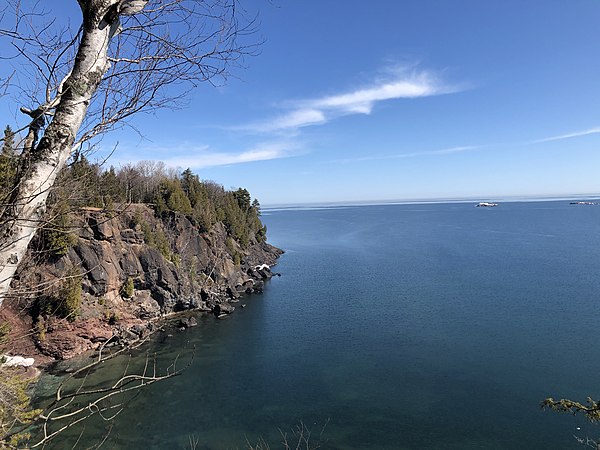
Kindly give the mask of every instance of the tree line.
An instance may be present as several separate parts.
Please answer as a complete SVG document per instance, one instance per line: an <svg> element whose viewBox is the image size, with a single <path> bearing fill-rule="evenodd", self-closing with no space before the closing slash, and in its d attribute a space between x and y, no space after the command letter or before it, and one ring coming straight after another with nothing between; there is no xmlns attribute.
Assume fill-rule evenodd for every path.
<svg viewBox="0 0 600 450"><path fill-rule="evenodd" d="M260 205L244 187L228 191L221 185L212 181L202 180L188 168L182 171L167 167L164 163L155 161L142 161L105 169L101 163L90 162L85 156L79 155L76 160L71 161L60 173L48 197L48 214L40 237L47 249L59 254L64 253L70 244L71 215L79 208L97 208L108 211L124 210L129 204L142 203L152 205L157 216L165 218L173 214L183 214L202 232L209 232L217 222L222 222L230 235L246 248L254 237L259 242L266 241L266 227L260 222ZM17 176L19 156L15 146L14 134L9 126L4 130L5 137L0 155L0 184L2 195L7 195Z"/></svg>

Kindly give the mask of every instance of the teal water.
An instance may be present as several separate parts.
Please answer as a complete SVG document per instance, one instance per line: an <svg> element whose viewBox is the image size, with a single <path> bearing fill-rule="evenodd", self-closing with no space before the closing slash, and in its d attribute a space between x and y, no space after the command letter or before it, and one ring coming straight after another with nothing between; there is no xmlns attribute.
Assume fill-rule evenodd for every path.
<svg viewBox="0 0 600 450"><path fill-rule="evenodd" d="M281 439L278 429L288 430L303 421L316 438L325 424L323 448L358 449L552 449L581 448L573 436L600 437L600 426L587 425L582 419L541 410L538 403L547 396L583 399L588 395L600 397L600 206L573 206L566 202L506 203L496 208L475 208L470 204L395 205L264 211L270 242L286 250L275 270L283 274L269 283L264 294L244 299L248 306L226 320L202 317L199 326L150 346L164 366L181 352L183 361L196 346L195 363L179 377L151 386L133 400L114 423L103 449L188 449L191 435L199 439L201 449L241 448L262 436L278 449ZM93 443L110 424L99 421L87 424L84 441ZM104 369L113 374L122 370L122 359ZM94 384L107 375L100 370L88 380ZM64 439L56 448L71 448Z"/></svg>

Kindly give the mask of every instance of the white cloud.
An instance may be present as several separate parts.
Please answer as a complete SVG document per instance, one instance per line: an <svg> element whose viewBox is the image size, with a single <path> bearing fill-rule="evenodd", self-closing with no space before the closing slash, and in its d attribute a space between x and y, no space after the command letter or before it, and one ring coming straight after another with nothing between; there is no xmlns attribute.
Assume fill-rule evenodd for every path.
<svg viewBox="0 0 600 450"><path fill-rule="evenodd" d="M456 146L458 147L454 147L443 149L423 152L418 155L430 155L447 154L458 153L467 151L474 150L481 148L481 146Z"/></svg>
<svg viewBox="0 0 600 450"><path fill-rule="evenodd" d="M163 161L168 167L200 169L212 167L260 161L264 161L288 157L295 155L300 149L299 144L281 143L272 142L260 144L253 148L242 152L221 152L212 150L206 146L182 149L181 154L165 158L159 155L166 153L164 149L153 149L139 150L134 153L137 155L144 155L144 158L117 158L114 160L117 164L122 163L134 163L143 159L153 159L152 154L156 155L155 159ZM177 148L175 151L169 148L169 153L179 153Z"/></svg>
<svg viewBox="0 0 600 450"><path fill-rule="evenodd" d="M314 108L321 108L327 110L339 111L345 113L355 113L370 114L376 102L394 99L423 97L441 94L451 92L451 88L443 86L439 81L428 72L421 72L390 81L381 83L377 85L343 94L330 96L314 100L307 103Z"/></svg>
<svg viewBox="0 0 600 450"><path fill-rule="evenodd" d="M397 99L406 99L446 94L460 91L460 87L447 85L431 72L427 71L416 71L396 70L385 79L381 79L368 86L359 88L338 94L297 101L288 104L290 111L270 120L247 125L237 128L243 130L263 133L268 132L283 132L296 131L303 127L323 124L337 117L358 114L370 114L378 102Z"/></svg>
<svg viewBox="0 0 600 450"><path fill-rule="evenodd" d="M174 167L189 167L195 169L227 165L269 160L283 157L283 153L276 149L256 149L238 153L207 152L194 155L187 155L180 157L167 158L164 162L169 166Z"/></svg>
<svg viewBox="0 0 600 450"><path fill-rule="evenodd" d="M169 167L196 169L278 159L297 155L302 152L303 145L297 139L301 129L308 126L322 125L338 117L359 114L371 114L376 104L380 102L401 99L409 99L458 92L460 88L446 84L431 72L417 70L413 68L408 69L389 68L384 77L376 80L369 84L332 95L289 102L283 105L283 113L267 121L261 121L234 128L235 130L276 135L274 141L260 143L253 147L240 152L232 152L220 151L206 146L156 147L138 148L129 152L119 152L122 156L113 160L118 164L135 162L144 159L162 160ZM473 147L457 147L435 151L378 157L368 157L360 160L389 159L414 157L430 154L444 154L468 150Z"/></svg>
<svg viewBox="0 0 600 450"><path fill-rule="evenodd" d="M269 132L285 130L292 130L311 125L321 124L327 121L325 115L321 110L310 108L306 108L293 111L268 122L258 123L246 126L241 128L247 130L265 132Z"/></svg>
<svg viewBox="0 0 600 450"><path fill-rule="evenodd" d="M567 139L600 133L600 127L595 127L587 130L559 135L533 141L533 143L541 143L562 140Z"/></svg>
<svg viewBox="0 0 600 450"><path fill-rule="evenodd" d="M480 149L482 146L457 146L448 148L435 150L415 152L394 154L390 155L372 156L361 157L349 159L333 161L337 163L340 162L344 163L368 161L373 161L388 160L409 158L438 155L444 155L458 153Z"/></svg>

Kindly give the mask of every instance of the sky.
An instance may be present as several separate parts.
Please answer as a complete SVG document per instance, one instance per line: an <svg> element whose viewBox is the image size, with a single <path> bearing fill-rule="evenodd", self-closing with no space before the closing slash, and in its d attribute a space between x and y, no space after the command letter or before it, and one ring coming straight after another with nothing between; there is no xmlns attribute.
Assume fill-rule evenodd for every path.
<svg viewBox="0 0 600 450"><path fill-rule="evenodd" d="M224 86L202 85L187 95L184 108L139 115L132 122L140 134L127 129L105 136L98 157L118 146L108 162L116 166L141 160L162 160L172 167L190 168L203 179L213 180L229 188L246 187L264 206L303 203L468 199L495 200L514 197L599 195L600 132L600 3L596 0L409 0L375 0L371 2L348 0L265 0L246 2L249 16L258 12L260 54L248 58ZM14 111L18 106L3 98L0 120L24 122ZM64 7L63 14L72 14L76 23L76 10Z"/></svg>

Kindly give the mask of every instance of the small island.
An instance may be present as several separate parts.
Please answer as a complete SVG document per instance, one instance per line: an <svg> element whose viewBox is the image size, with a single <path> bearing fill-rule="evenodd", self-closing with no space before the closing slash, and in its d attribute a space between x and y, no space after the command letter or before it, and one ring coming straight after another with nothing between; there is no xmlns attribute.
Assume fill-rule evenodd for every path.
<svg viewBox="0 0 600 450"><path fill-rule="evenodd" d="M498 203L488 202L481 202L474 206L479 207L497 207L498 205Z"/></svg>

